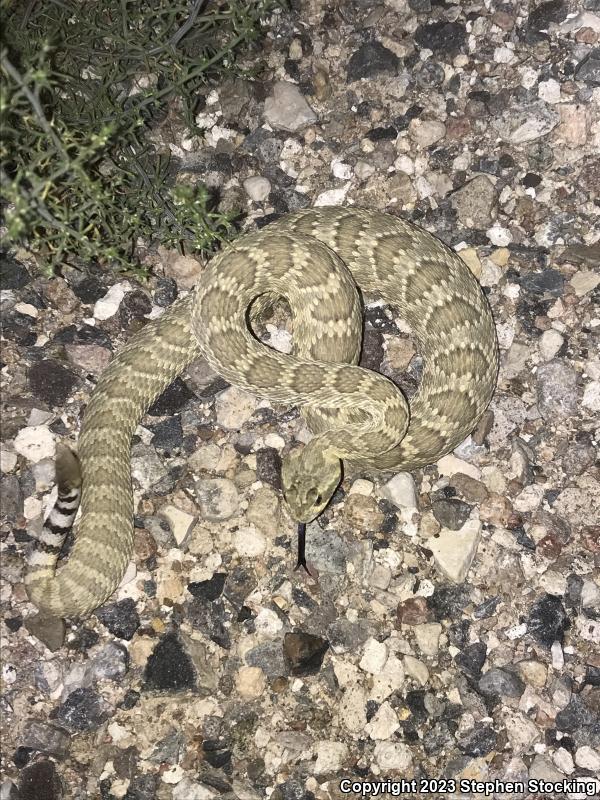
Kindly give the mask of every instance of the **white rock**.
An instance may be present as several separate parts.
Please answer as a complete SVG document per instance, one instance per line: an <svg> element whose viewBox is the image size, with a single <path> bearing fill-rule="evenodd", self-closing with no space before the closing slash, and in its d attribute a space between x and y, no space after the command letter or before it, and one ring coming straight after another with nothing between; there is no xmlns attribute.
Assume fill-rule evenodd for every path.
<svg viewBox="0 0 600 800"><path fill-rule="evenodd" d="M437 623L425 623L413 626L413 628L418 648L423 655L433 657L438 653L439 647L439 641L442 630L441 624Z"/></svg>
<svg viewBox="0 0 600 800"><path fill-rule="evenodd" d="M231 518L239 511L239 495L235 485L231 480L222 478L216 478L196 481L196 492L203 518L210 521L221 521Z"/></svg>
<svg viewBox="0 0 600 800"><path fill-rule="evenodd" d="M386 662L388 655L387 645L379 642L371 636L364 645L363 656L359 664L360 668L369 673L375 675L381 672Z"/></svg>
<svg viewBox="0 0 600 800"><path fill-rule="evenodd" d="M442 574L450 580L456 583L462 582L466 575L476 554L481 532L481 524L479 520L469 519L459 531L443 528L437 537L430 537L427 542L428 548L432 551L435 563Z"/></svg>
<svg viewBox="0 0 600 800"><path fill-rule="evenodd" d="M174 765L161 773L161 779L164 783L172 785L177 784L183 779L185 773L180 765Z"/></svg>
<svg viewBox="0 0 600 800"><path fill-rule="evenodd" d="M172 792L172 800L211 800L216 797L218 793L205 785L200 784L192 780L186 776L175 786Z"/></svg>
<svg viewBox="0 0 600 800"><path fill-rule="evenodd" d="M514 509L522 513L533 512L538 508L543 498L545 490L544 487L533 483L532 485L526 486L515 498L513 502Z"/></svg>
<svg viewBox="0 0 600 800"><path fill-rule="evenodd" d="M296 85L285 81L278 81L273 88L273 95L268 97L265 102L264 113L266 121L274 128L294 132L314 123L318 118Z"/></svg>
<svg viewBox="0 0 600 800"><path fill-rule="evenodd" d="M558 641L556 641L552 644L551 649L552 665L553 669L559 672L563 669L564 665L564 656L561 643Z"/></svg>
<svg viewBox="0 0 600 800"><path fill-rule="evenodd" d="M550 361L555 357L561 348L564 342L564 339L560 333L553 329L548 329L542 334L539 345L541 358L545 361Z"/></svg>
<svg viewBox="0 0 600 800"><path fill-rule="evenodd" d="M269 336L268 344L274 349L283 353L291 353L293 348L293 341L291 332L271 324L267 323L265 327Z"/></svg>
<svg viewBox="0 0 600 800"><path fill-rule="evenodd" d="M570 32L577 31L583 28L590 28L596 33L600 33L600 16L589 11L584 10L580 10L577 14L568 16L566 20L560 24L560 29L564 32Z"/></svg>
<svg viewBox="0 0 600 800"><path fill-rule="evenodd" d="M495 224L487 230L486 233L488 238L493 245L500 247L506 247L511 243L513 238L511 233L508 229L503 227L498 224Z"/></svg>
<svg viewBox="0 0 600 800"><path fill-rule="evenodd" d="M373 175L376 169L370 164L364 161L358 160L355 166L355 173L358 179L362 181L367 179Z"/></svg>
<svg viewBox="0 0 600 800"><path fill-rule="evenodd" d="M504 632L507 638L512 641L521 638L526 634L527 630L527 623L521 623L521 624L509 627Z"/></svg>
<svg viewBox="0 0 600 800"><path fill-rule="evenodd" d="M32 495L31 497L25 498L23 506L23 515L28 520L32 520L38 517L42 512L42 501L38 498Z"/></svg>
<svg viewBox="0 0 600 800"><path fill-rule="evenodd" d="M360 494L365 496L369 496L373 493L374 485L371 481L364 479L359 478L354 481L348 492L349 495L356 494Z"/></svg>
<svg viewBox="0 0 600 800"><path fill-rule="evenodd" d="M132 448L131 461L131 474L133 479L142 489L147 490L166 475L166 468L154 449L148 445L141 442Z"/></svg>
<svg viewBox="0 0 600 800"><path fill-rule="evenodd" d="M30 462L36 463L45 458L54 458L55 452L55 435L45 426L40 425L23 428L19 431L14 441L14 448L17 453L23 456Z"/></svg>
<svg viewBox="0 0 600 800"><path fill-rule="evenodd" d="M507 64L513 60L515 56L514 51L507 47L504 46L495 48L494 53L494 61L498 63L502 63Z"/></svg>
<svg viewBox="0 0 600 800"><path fill-rule="evenodd" d="M340 187L324 191L317 196L314 205L316 206L339 205L343 204L351 184L349 182Z"/></svg>
<svg viewBox="0 0 600 800"><path fill-rule="evenodd" d="M369 578L369 585L382 591L386 591L391 581L392 574L390 569L388 566L381 564L375 564L372 572Z"/></svg>
<svg viewBox="0 0 600 800"><path fill-rule="evenodd" d="M358 686L349 686L343 694L338 705L338 718L345 729L352 733L362 733L367 723L365 709L366 698L363 689Z"/></svg>
<svg viewBox="0 0 600 800"><path fill-rule="evenodd" d="M555 104L560 102L561 96L560 83L554 79L551 78L546 81L543 81L538 84L538 94L541 99L550 104Z"/></svg>
<svg viewBox="0 0 600 800"><path fill-rule="evenodd" d="M370 738L374 740L385 740L390 738L399 727L398 715L387 701L381 705L372 719L365 727L365 732L369 734Z"/></svg>
<svg viewBox="0 0 600 800"><path fill-rule="evenodd" d="M590 770L594 772L600 772L600 752L588 745L583 745L576 750L575 757L575 762L579 767Z"/></svg>
<svg viewBox="0 0 600 800"><path fill-rule="evenodd" d="M4 473L8 473L12 472L15 468L17 464L17 456L15 452L7 449L3 447L0 447L0 471Z"/></svg>
<svg viewBox="0 0 600 800"><path fill-rule="evenodd" d="M503 721L512 750L515 755L526 752L530 749L534 742L538 741L540 737L540 731L533 721L529 720L525 714L517 713L507 710Z"/></svg>
<svg viewBox="0 0 600 800"><path fill-rule="evenodd" d="M260 667L254 666L243 666L237 672L235 681L237 690L241 697L247 700L254 700L262 696L266 687L266 678L265 674Z"/></svg>
<svg viewBox="0 0 600 800"><path fill-rule="evenodd" d="M527 66L528 67L520 67L518 70L521 76L521 84L524 88L528 89L533 88L536 84L538 80L538 72L531 67Z"/></svg>
<svg viewBox="0 0 600 800"><path fill-rule="evenodd" d="M416 493L414 480L411 474L407 472L399 472L381 488L381 495L398 508L404 508L417 509Z"/></svg>
<svg viewBox="0 0 600 800"><path fill-rule="evenodd" d="M570 282L577 296L582 296L594 290L600 282L600 273L598 273L591 271L578 271L572 278Z"/></svg>
<svg viewBox="0 0 600 800"><path fill-rule="evenodd" d="M396 691L400 690L403 686L405 682L405 675L403 663L393 654L390 654L382 671L373 677L373 685L369 697L377 702L381 703Z"/></svg>
<svg viewBox="0 0 600 800"><path fill-rule="evenodd" d="M168 505L161 508L159 513L168 523L176 542L180 546L185 542L196 521L196 517L180 509L173 505Z"/></svg>
<svg viewBox="0 0 600 800"><path fill-rule="evenodd" d="M271 191L271 184L269 180L262 176L252 176L243 181L243 187L250 199L256 202L261 202L267 199Z"/></svg>
<svg viewBox="0 0 600 800"><path fill-rule="evenodd" d="M348 164L342 161L337 159L333 159L331 163L331 170L333 175L337 178L343 180L350 180L353 174L352 167Z"/></svg>
<svg viewBox="0 0 600 800"><path fill-rule="evenodd" d="M378 742L374 749L374 758L377 764L384 774L393 770L400 774L407 774L412 766L412 754L409 746L405 744L397 742Z"/></svg>
<svg viewBox="0 0 600 800"><path fill-rule="evenodd" d="M581 590L581 606L584 608L593 608L600 607L600 587L594 580L586 579L583 583Z"/></svg>
<svg viewBox="0 0 600 800"><path fill-rule="evenodd" d="M322 775L326 773L336 773L341 770L347 757L349 752L348 747L345 743L336 741L320 741L315 744L315 749L317 757L314 767L314 773L317 775Z"/></svg>
<svg viewBox="0 0 600 800"><path fill-rule="evenodd" d="M409 136L422 148L428 147L444 138L446 131L446 127L442 122L435 120L423 120L416 118L409 123Z"/></svg>
<svg viewBox="0 0 600 800"><path fill-rule="evenodd" d="M275 449L280 451L284 448L286 443L284 438L278 434L270 433L265 436L264 441L266 447Z"/></svg>
<svg viewBox="0 0 600 800"><path fill-rule="evenodd" d="M230 430L240 430L251 417L259 405L260 401L255 397L246 392L241 389L232 386L220 393L217 397L215 402L216 420L218 425Z"/></svg>
<svg viewBox="0 0 600 800"><path fill-rule="evenodd" d="M600 381L592 381L585 387L582 400L582 405L594 412L600 412Z"/></svg>
<svg viewBox="0 0 600 800"><path fill-rule="evenodd" d="M283 628L283 623L276 613L270 609L265 608L261 608L255 619L255 627L257 634L261 635L268 638L275 638Z"/></svg>
<svg viewBox="0 0 600 800"><path fill-rule="evenodd" d="M454 454L448 454L440 459L437 463L438 473L442 476L446 476L450 477L458 473L464 474L477 480L481 479L481 470L476 466L456 457Z"/></svg>
<svg viewBox="0 0 600 800"><path fill-rule="evenodd" d="M534 779L556 782L564 781L564 775L560 771L556 769L547 757L538 753L534 758L529 770L529 778Z"/></svg>
<svg viewBox="0 0 600 800"><path fill-rule="evenodd" d="M15 304L14 310L22 314L29 316L33 318L37 318L39 314L38 309L34 306L27 303L20 302Z"/></svg>
<svg viewBox="0 0 600 800"><path fill-rule="evenodd" d="M246 557L257 557L263 554L266 550L267 542L263 534L253 527L241 527L233 534L233 544L239 555Z"/></svg>
<svg viewBox="0 0 600 800"><path fill-rule="evenodd" d="M123 298L127 292L131 291L131 285L126 281L114 285L108 290L104 297L95 302L93 315L95 319L102 320L110 319L116 313Z"/></svg>
<svg viewBox="0 0 600 800"><path fill-rule="evenodd" d="M552 758L555 765L565 774L569 775L574 771L575 767L572 756L569 751L562 747L560 747L553 753Z"/></svg>
<svg viewBox="0 0 600 800"><path fill-rule="evenodd" d="M589 619L581 615L576 618L576 628L579 636L586 641L592 642L596 646L600 646L600 621Z"/></svg>
<svg viewBox="0 0 600 800"><path fill-rule="evenodd" d="M426 665L422 661L410 655L405 655L403 660L406 674L407 675L417 681L422 686L426 685L429 679L429 671Z"/></svg>

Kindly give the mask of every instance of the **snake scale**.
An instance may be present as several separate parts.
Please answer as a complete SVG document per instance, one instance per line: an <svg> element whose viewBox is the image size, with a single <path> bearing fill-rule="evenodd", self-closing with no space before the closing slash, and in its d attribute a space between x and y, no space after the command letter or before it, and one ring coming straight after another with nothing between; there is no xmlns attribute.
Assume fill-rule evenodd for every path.
<svg viewBox="0 0 600 800"><path fill-rule="evenodd" d="M124 573L133 548L133 500L130 471L130 440L144 413L161 392L196 358L204 355L213 369L228 381L274 403L298 405L314 435L309 443L285 456L282 469L283 496L293 517L302 523L315 518L328 503L342 476L342 467L363 470L411 470L435 462L470 434L492 398L497 376L498 357L495 327L485 295L464 262L437 238L416 226L383 213L351 208L323 207L290 214L261 230L241 237L211 260L195 289L134 336L101 375L85 411L77 457L64 445L57 452L58 502L48 519L32 556L26 582L30 598L44 614L63 617L88 614L114 592ZM362 291L394 306L412 329L424 361L422 381L409 406L401 391L386 377L358 366L362 336ZM277 296L287 299L293 319L294 353L281 353L260 342L251 327L262 309ZM82 513L72 553L57 571L58 553L79 504L80 484Z"/></svg>

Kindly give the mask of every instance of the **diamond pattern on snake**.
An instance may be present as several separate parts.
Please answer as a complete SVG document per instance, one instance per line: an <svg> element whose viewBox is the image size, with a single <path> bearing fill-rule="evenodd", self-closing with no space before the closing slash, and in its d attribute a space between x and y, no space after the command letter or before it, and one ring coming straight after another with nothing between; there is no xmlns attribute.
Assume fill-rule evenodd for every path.
<svg viewBox="0 0 600 800"><path fill-rule="evenodd" d="M309 443L283 457L282 490L291 516L301 524L316 518L329 502L346 471L411 470L433 463L457 446L474 428L491 400L497 379L498 359L496 332L490 309L479 284L460 257L429 232L393 216L355 208L321 207L290 214L261 230L239 238L211 261L193 292L175 302L160 318L149 323L121 350L101 376L85 411L76 457L65 445L57 449L58 502L45 524L26 579L29 596L44 614L63 617L89 614L114 592L123 576L133 548L133 499L130 470L131 435L151 403L194 360L202 355L225 380L274 403L298 406L314 436ZM412 330L425 363L421 383L410 403L388 378L358 366L362 335L361 291L395 306ZM293 317L294 352L288 355L271 349L254 337L247 316L274 296L285 296ZM81 498L82 512L73 549L64 566L55 569L64 537L72 523Z"/></svg>

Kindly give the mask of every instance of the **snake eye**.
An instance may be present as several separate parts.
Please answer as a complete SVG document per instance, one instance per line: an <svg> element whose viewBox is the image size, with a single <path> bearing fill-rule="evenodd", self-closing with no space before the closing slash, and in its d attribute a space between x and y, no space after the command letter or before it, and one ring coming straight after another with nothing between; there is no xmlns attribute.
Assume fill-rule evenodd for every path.
<svg viewBox="0 0 600 800"><path fill-rule="evenodd" d="M322 500L322 495L320 494L318 494L315 500L313 505L315 505L316 506L321 504Z"/></svg>

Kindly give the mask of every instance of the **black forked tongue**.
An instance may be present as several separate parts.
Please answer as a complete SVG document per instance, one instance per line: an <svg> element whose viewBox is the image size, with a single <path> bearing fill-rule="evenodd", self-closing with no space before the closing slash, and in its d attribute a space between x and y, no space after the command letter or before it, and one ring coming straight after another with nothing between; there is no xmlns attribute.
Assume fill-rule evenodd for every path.
<svg viewBox="0 0 600 800"><path fill-rule="evenodd" d="M306 523L298 523L298 556L295 570L297 570L302 566L310 577L311 574L306 563L305 549L306 535Z"/></svg>

